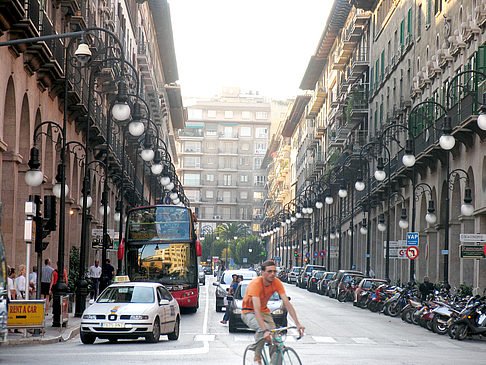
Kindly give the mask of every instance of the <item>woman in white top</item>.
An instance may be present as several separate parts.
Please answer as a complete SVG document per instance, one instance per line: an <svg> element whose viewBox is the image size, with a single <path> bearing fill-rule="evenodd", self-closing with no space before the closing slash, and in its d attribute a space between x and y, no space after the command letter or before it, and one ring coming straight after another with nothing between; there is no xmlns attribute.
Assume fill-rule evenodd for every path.
<svg viewBox="0 0 486 365"><path fill-rule="evenodd" d="M17 295L17 294L14 282L15 274L15 270L14 268L10 268L9 271L9 275L7 280L8 290L8 299L11 300L15 300Z"/></svg>
<svg viewBox="0 0 486 365"><path fill-rule="evenodd" d="M25 294L26 284L26 279L25 275L26 273L26 269L25 265L20 265L19 268L19 275L15 280L15 285L17 292L17 298L20 299L24 299L26 298Z"/></svg>

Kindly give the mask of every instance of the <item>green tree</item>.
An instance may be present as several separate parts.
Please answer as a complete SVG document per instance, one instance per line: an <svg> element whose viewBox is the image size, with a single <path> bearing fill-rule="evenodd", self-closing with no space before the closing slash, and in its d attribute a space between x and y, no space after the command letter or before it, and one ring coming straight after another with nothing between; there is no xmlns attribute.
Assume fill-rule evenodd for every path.
<svg viewBox="0 0 486 365"><path fill-rule="evenodd" d="M258 236L252 235L253 236L243 237L235 242L234 254L233 256L237 264L251 264L251 265L256 264L262 261L263 256L261 254L265 249L263 245L262 245ZM246 263L242 262L245 257L247 261Z"/></svg>
<svg viewBox="0 0 486 365"><path fill-rule="evenodd" d="M234 240L234 237L244 237L250 234L248 226L242 223L238 222L231 223L224 223L216 228L216 232L219 236L221 238L228 241Z"/></svg>

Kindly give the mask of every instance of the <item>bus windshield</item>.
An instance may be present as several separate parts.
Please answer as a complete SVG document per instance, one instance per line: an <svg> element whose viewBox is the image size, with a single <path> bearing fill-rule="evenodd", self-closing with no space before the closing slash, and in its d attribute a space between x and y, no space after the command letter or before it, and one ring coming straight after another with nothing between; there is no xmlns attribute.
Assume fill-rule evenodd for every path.
<svg viewBox="0 0 486 365"><path fill-rule="evenodd" d="M132 281L147 281L158 282L167 285L172 285L193 284L197 282L197 263L195 250L190 243L149 243L140 245L132 244L128 246L127 259L127 263L129 270L129 276Z"/></svg>
<svg viewBox="0 0 486 365"><path fill-rule="evenodd" d="M133 210L129 213L127 229L127 242L140 241L189 241L191 238L191 232L190 228L191 222L188 209L183 207L167 206L146 207Z"/></svg>

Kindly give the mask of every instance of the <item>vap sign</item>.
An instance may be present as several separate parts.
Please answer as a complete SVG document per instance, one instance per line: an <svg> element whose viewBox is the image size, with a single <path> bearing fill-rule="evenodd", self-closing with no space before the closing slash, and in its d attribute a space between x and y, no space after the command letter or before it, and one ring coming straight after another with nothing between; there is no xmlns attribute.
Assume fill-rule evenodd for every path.
<svg viewBox="0 0 486 365"><path fill-rule="evenodd" d="M418 246L419 244L419 233L417 232L408 232L407 235L407 245L410 246Z"/></svg>

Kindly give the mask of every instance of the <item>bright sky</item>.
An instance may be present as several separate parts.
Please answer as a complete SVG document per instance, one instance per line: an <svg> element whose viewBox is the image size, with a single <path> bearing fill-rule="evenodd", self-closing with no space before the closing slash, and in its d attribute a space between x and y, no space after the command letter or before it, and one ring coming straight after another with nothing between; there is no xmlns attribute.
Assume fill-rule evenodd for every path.
<svg viewBox="0 0 486 365"><path fill-rule="evenodd" d="M220 93L222 86L238 86L245 90L257 90L264 96L279 99L295 97L299 91L299 86L311 56L314 52L323 31L333 0L169 0L177 61L182 93L184 97L209 97Z"/></svg>

